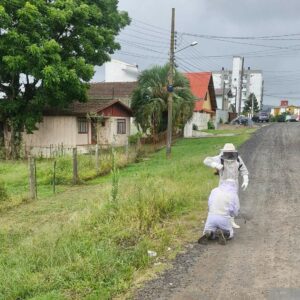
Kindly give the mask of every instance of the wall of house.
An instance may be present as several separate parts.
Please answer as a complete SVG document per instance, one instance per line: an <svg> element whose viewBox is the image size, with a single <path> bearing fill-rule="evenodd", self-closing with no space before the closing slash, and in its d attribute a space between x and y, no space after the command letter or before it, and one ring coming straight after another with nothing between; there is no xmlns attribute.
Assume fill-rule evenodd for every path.
<svg viewBox="0 0 300 300"><path fill-rule="evenodd" d="M37 125L39 129L33 132L33 134L23 134L23 140L27 147L48 147L51 145L59 145L63 144L67 147L71 147L76 145L77 141L77 131L78 133L77 124L77 118L73 116L45 116L42 122ZM87 140L87 133L79 138L83 140Z"/></svg>
<svg viewBox="0 0 300 300"><path fill-rule="evenodd" d="M88 133L83 133L85 134L79 133L78 132L77 117L76 119L76 145L87 145L91 144L91 123L89 120L88 125Z"/></svg>
<svg viewBox="0 0 300 300"><path fill-rule="evenodd" d="M117 146L122 146L126 144L128 140L128 138L130 134L130 117L125 117L127 118L121 117L111 117L105 121L105 126L100 128L99 136L100 138L100 144L113 144ZM126 133L124 134L118 134L117 131L117 120L119 119L125 119L126 121Z"/></svg>
<svg viewBox="0 0 300 300"><path fill-rule="evenodd" d="M207 95L206 100L204 100L203 108L208 110L212 110L211 101L210 95L208 91Z"/></svg>
<svg viewBox="0 0 300 300"><path fill-rule="evenodd" d="M216 129L217 129L220 123L220 119L222 119L223 124L224 123L229 121L229 114L228 110L223 110L217 109L216 111L215 124L214 124Z"/></svg>
<svg viewBox="0 0 300 300"><path fill-rule="evenodd" d="M184 137L187 138L193 137L193 125L195 124L198 128L198 130L207 129L207 122L211 119L210 114L197 112L194 112L192 117L186 124L184 128Z"/></svg>

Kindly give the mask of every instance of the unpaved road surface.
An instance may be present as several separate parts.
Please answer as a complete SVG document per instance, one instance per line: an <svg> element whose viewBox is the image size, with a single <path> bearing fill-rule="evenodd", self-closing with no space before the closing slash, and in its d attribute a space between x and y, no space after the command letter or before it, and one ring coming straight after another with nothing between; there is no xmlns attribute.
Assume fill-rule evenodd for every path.
<svg viewBox="0 0 300 300"><path fill-rule="evenodd" d="M213 243L205 246L194 243L186 253L178 256L172 269L167 271L159 278L149 283L141 290L137 291L134 299L171 299L175 300L222 299L300 299L300 123L291 123L287 124L274 124L264 127L255 133L251 139L241 147L240 152L250 172L250 183L248 189L240 194L241 210L247 221L242 218L237 220L241 227L235 231L235 239L224 246Z"/></svg>

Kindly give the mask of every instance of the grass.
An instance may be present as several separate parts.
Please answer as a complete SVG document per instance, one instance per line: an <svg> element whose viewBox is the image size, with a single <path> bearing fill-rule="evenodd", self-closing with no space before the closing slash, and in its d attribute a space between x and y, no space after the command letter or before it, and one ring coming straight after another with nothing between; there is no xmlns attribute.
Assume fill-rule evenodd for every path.
<svg viewBox="0 0 300 300"><path fill-rule="evenodd" d="M144 273L156 260L147 256L147 250L155 250L159 258L167 256L168 247L178 250L185 234L185 229L191 227L200 227L200 218L206 209L207 197L211 189L216 185L217 180L212 171L201 164L205 156L216 154L226 141L239 145L249 138L249 133L244 133L237 136L202 139L179 140L172 149L172 159L165 160L165 150L151 155L150 159L129 166L119 171L117 202L112 201L112 176L99 177L89 181L87 185L69 188L64 192L27 203L0 214L0 299L32 299L36 300L55 299L110 299L129 290L140 273Z"/></svg>
<svg viewBox="0 0 300 300"><path fill-rule="evenodd" d="M72 185L73 167L72 162L72 158L69 154L55 159L36 159L37 185L37 193L39 198L44 198L53 195L53 184L54 162L56 160L56 192L59 193L65 190ZM10 201L0 201L0 209L6 209L24 202L28 201L29 191L29 179L28 162L24 160L20 160L18 161L0 161L0 181L7 194L9 195ZM84 184L89 180L98 176L99 175L108 174L112 167L112 162L110 150L101 151L99 170L97 175L96 164L96 160L94 154L78 155L78 170L80 183ZM116 149L116 165L119 167L124 167L128 162L127 155L125 154L123 149ZM129 153L129 161L135 160L135 154L133 150Z"/></svg>
<svg viewBox="0 0 300 300"><path fill-rule="evenodd" d="M221 134L241 134L246 133L244 132L251 133L253 132L257 129L252 128L242 127L238 127L234 129L209 129L201 130L201 132L204 132L209 133L214 135Z"/></svg>

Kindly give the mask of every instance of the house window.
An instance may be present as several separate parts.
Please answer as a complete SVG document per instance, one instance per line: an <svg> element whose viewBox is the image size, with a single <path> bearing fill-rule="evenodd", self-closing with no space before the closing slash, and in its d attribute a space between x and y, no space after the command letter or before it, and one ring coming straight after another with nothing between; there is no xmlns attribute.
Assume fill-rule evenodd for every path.
<svg viewBox="0 0 300 300"><path fill-rule="evenodd" d="M84 134L88 133L88 123L86 118L78 118L78 133L80 134Z"/></svg>
<svg viewBox="0 0 300 300"><path fill-rule="evenodd" d="M126 119L118 119L117 122L117 134L126 134Z"/></svg>

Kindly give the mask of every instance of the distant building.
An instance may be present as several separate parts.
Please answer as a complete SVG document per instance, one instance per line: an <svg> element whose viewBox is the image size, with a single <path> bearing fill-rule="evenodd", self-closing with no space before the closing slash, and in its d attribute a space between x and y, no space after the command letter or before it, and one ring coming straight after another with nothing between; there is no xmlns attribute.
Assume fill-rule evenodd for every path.
<svg viewBox="0 0 300 300"><path fill-rule="evenodd" d="M190 83L191 90L193 94L196 98L193 115L191 119L187 123L184 128L184 137L193 137L193 129L196 128L200 130L203 129L207 129L207 125L208 121L216 121L216 114L217 106L214 87L212 76L212 73L208 72L198 72L196 73L186 73L185 75L188 79Z"/></svg>
<svg viewBox="0 0 300 300"><path fill-rule="evenodd" d="M295 118L295 119L300 120L300 106L290 105L288 104L288 100L281 100L280 105L280 106L272 108L271 111L271 115L276 116L281 115L279 114L287 113Z"/></svg>
<svg viewBox="0 0 300 300"><path fill-rule="evenodd" d="M241 104L240 112L243 110L245 101L246 101L252 92L256 97L260 108L262 107L263 99L263 93L264 85L263 74L261 70L252 70L249 68L246 70L244 70L244 58L236 55L233 59L233 65L232 70L225 70L224 68L220 71L213 71L213 77L215 89L219 91L223 94L223 89L232 91L228 97L228 106L233 105L236 107L236 110L238 113L240 104ZM241 83L241 77L243 78Z"/></svg>
<svg viewBox="0 0 300 300"><path fill-rule="evenodd" d="M127 63L117 60L113 59L109 62L105 63L104 67L105 71L105 82L136 82L138 78L139 73L137 65Z"/></svg>

